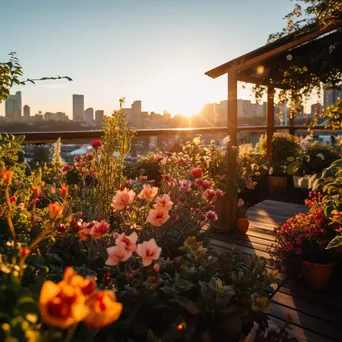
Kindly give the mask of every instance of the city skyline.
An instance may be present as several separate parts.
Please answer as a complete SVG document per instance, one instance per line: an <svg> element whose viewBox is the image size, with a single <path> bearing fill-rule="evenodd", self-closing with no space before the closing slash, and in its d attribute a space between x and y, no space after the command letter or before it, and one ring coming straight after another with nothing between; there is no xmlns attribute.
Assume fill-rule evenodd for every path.
<svg viewBox="0 0 342 342"><path fill-rule="evenodd" d="M12 89L24 92L23 103L28 103L33 113L46 111L72 113L72 105L68 99L73 94L85 94L84 107L103 108L106 114L119 107L119 98L126 97L127 103L132 103L136 98L143 101L145 111L155 111L161 113L165 110L175 114L196 114L204 104L218 101L226 97L226 77L213 81L203 74L212 67L265 44L269 34L281 29L285 23L281 18L292 9L292 3L281 0L264 0L255 7L252 0L230 1L225 0L174 2L152 0L148 3L132 0L122 3L104 0L96 2L84 0L49 2L37 0L33 2L15 0L2 5L2 10L7 13L0 24L0 28L7 32L2 45L1 60L6 60L8 52L16 51L24 70L24 77L35 77L61 75L69 75L74 81L49 81ZM241 98L248 98L247 92L241 89ZM15 14L17 24L12 27L11 20ZM5 112L1 103L0 113ZM9 32L6 27L13 28ZM29 17L30 25L26 24Z"/></svg>

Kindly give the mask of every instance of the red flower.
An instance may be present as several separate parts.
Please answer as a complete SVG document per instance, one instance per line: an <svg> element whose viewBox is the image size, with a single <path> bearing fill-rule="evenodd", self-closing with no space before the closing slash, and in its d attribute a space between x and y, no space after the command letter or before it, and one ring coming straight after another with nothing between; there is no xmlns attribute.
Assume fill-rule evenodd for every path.
<svg viewBox="0 0 342 342"><path fill-rule="evenodd" d="M93 141L91 145L92 145L92 148L96 150L102 147L103 146L100 140L96 140L94 141Z"/></svg>
<svg viewBox="0 0 342 342"><path fill-rule="evenodd" d="M201 168L192 168L190 172L191 176L195 178L199 178L201 177L203 173Z"/></svg>

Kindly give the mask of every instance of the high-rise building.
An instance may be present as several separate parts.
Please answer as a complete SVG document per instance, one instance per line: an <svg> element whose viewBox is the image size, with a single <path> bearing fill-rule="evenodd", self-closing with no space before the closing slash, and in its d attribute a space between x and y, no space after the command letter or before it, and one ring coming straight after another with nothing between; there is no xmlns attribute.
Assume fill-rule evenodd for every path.
<svg viewBox="0 0 342 342"><path fill-rule="evenodd" d="M30 107L27 105L26 104L23 108L23 118L25 119L29 119L30 117Z"/></svg>
<svg viewBox="0 0 342 342"><path fill-rule="evenodd" d="M139 127L140 125L141 118L142 114L141 109L141 101L134 101L131 107L132 108L123 108L123 111L126 116L127 120L129 124L135 127Z"/></svg>
<svg viewBox="0 0 342 342"><path fill-rule="evenodd" d="M92 122L94 119L94 109L90 107L91 108L87 108L84 112L84 120L90 122Z"/></svg>
<svg viewBox="0 0 342 342"><path fill-rule="evenodd" d="M13 121L17 121L21 119L22 109L22 107L21 92L16 92L16 94L14 95L9 95L6 101L5 106L5 115L8 119Z"/></svg>
<svg viewBox="0 0 342 342"><path fill-rule="evenodd" d="M104 115L104 111L102 110L96 110L95 113L95 121L100 122L104 121L103 120Z"/></svg>
<svg viewBox="0 0 342 342"><path fill-rule="evenodd" d="M336 90L328 89L328 88L324 86L323 91L323 102L324 108L325 108L333 104L337 103L338 98L341 98L342 100L342 89L340 90Z"/></svg>
<svg viewBox="0 0 342 342"><path fill-rule="evenodd" d="M65 121L69 120L68 116L63 112L51 113L53 112L46 112L44 115L44 120L47 121Z"/></svg>
<svg viewBox="0 0 342 342"><path fill-rule="evenodd" d="M74 94L73 97L73 120L76 121L83 121L84 119L84 95L78 95Z"/></svg>

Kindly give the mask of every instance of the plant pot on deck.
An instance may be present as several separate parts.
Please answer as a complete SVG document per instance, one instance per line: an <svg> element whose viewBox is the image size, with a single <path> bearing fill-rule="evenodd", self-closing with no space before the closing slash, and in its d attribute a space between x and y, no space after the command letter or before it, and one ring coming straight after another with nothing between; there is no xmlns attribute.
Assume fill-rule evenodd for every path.
<svg viewBox="0 0 342 342"><path fill-rule="evenodd" d="M225 196L221 198L218 198L215 203L215 211L217 215L218 219L212 224L213 230L219 232L230 232L234 230L236 226L237 212L237 197Z"/></svg>
<svg viewBox="0 0 342 342"><path fill-rule="evenodd" d="M302 269L304 277L309 287L314 290L318 291L322 291L329 283L335 264L336 263L323 264L319 264L313 263L306 261L302 261Z"/></svg>
<svg viewBox="0 0 342 342"><path fill-rule="evenodd" d="M309 181L312 176L313 175L305 175L303 176L293 176L293 181L295 189L296 188L304 189L308 189L309 187Z"/></svg>
<svg viewBox="0 0 342 342"><path fill-rule="evenodd" d="M283 176L268 176L267 180L268 182L268 190L269 194L274 195L284 195L286 194L287 186L287 177Z"/></svg>
<svg viewBox="0 0 342 342"><path fill-rule="evenodd" d="M244 217L238 217L237 220L236 226L238 231L244 234L246 234L248 230L249 225L249 221L247 216L242 216Z"/></svg>

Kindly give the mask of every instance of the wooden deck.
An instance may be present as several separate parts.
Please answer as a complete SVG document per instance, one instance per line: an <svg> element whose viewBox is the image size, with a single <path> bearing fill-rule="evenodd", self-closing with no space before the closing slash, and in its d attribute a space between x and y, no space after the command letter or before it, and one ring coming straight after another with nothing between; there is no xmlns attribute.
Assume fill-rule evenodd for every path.
<svg viewBox="0 0 342 342"><path fill-rule="evenodd" d="M283 281L275 290L272 296L270 319L270 326L283 326L286 321L290 321L288 328L289 332L301 342L329 342L333 341L342 342L342 302L341 279L338 280L339 284L336 288L331 285L330 288L323 292L314 292L306 288L301 284L297 284L295 288L287 283L285 274L281 274ZM242 252L246 254L256 254L267 259L271 259L267 251L269 246L275 241L273 230L277 223L285 221L288 218L300 212L306 211L307 207L303 205L266 200L248 209L248 214L250 225L247 235L236 233L225 234L219 233L214 234L214 238L211 242L212 246L219 250L229 249L233 244L237 245Z"/></svg>

